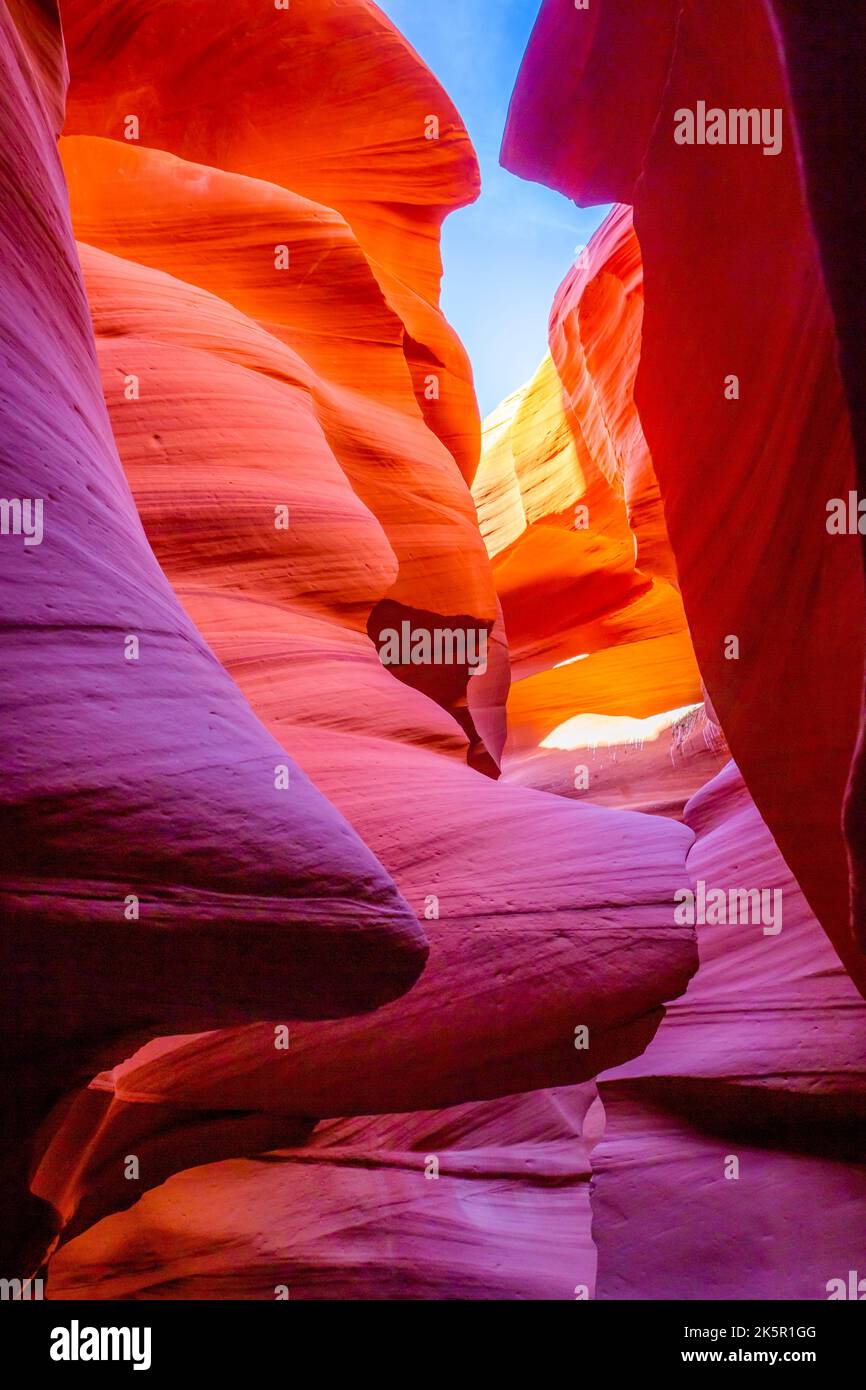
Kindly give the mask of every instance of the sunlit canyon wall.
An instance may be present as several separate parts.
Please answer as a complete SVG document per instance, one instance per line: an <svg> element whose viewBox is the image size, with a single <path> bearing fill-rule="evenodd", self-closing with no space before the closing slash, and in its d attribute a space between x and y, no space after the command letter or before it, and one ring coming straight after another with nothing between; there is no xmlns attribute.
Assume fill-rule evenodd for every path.
<svg viewBox="0 0 866 1390"><path fill-rule="evenodd" d="M44 500L42 543L3 536L5 1018L17 1098L4 1131L9 1274L47 1268L50 1298L826 1297L827 1281L852 1269L863 1197L864 967L850 936L842 803L856 736L862 668L862 572L857 538L827 532L825 503L856 486L834 325L804 191L780 38L762 5L662 6L651 27L641 5L545 3L515 92L503 160L581 201L618 204L552 306L549 358L481 430L466 354L438 308L441 220L478 195L477 162L456 110L418 57L372 3L84 3L53 4L19 0L0 11L4 369L0 416L5 496ZM701 99L784 110L783 150L675 145L673 112ZM380 659L384 635L407 624L415 638L484 636L485 666ZM699 887L763 891L766 919L695 926L681 906Z"/></svg>

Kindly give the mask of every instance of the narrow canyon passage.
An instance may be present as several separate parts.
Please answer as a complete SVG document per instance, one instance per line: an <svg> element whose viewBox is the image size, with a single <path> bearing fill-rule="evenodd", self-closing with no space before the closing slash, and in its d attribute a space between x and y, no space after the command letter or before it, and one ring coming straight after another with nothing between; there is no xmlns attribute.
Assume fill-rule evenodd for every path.
<svg viewBox="0 0 866 1390"><path fill-rule="evenodd" d="M545 0L519 71L501 149L504 168L609 214L561 275L539 369L481 421L469 353L440 308L442 223L484 196L475 150L453 100L393 21L368 0L292 4L65 0L57 7L16 0L0 17L4 183L2 298L15 366L1 420L10 496L45 499L45 539L26 558L5 548L10 709L4 874L13 1064L51 1081L15 1136L15 1202L30 1188L43 1205L15 1242L13 1276L45 1275L49 1299L820 1299L856 1265L866 1190L866 968L849 926L849 855L841 820L863 693L863 581L858 536L831 533L826 505L855 488L855 460L834 324L797 153L785 62L768 3L662 4L651 25L642 6ZM676 142L677 114L708 90L722 107L779 110L792 131L779 150Z"/></svg>

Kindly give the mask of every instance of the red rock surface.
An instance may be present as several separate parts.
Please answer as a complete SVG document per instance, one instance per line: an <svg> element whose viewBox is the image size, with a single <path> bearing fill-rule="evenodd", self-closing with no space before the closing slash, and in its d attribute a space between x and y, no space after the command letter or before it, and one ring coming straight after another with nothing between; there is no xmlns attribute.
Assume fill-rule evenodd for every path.
<svg viewBox="0 0 866 1390"><path fill-rule="evenodd" d="M756 887L782 893L782 931L773 937L754 924L699 925L700 969L684 997L673 1004L661 1029L642 1057L601 1078L598 1091L606 1112L606 1132L593 1154L593 1236L599 1252L598 1298L826 1300L828 1281L862 1266L862 1213L866 1192L863 1140L866 1121L866 1006L821 930L767 831L736 769L731 764L689 803L686 818L698 837L687 862L690 876L711 888Z"/></svg>
<svg viewBox="0 0 866 1390"><path fill-rule="evenodd" d="M125 0L66 0L63 26L73 75L66 132L123 139L126 115L138 115L142 145L286 189L338 212L351 227L386 302L405 327L405 354L421 405L432 427L448 442L468 476L477 464L478 416L468 361L459 339L438 313L439 227L446 214L476 197L480 183L474 151L452 102L392 24L367 0L338 5L311 0L283 12L251 0L235 0L216 11L207 0L183 0L182 5L137 4L132 12ZM427 401L424 383L431 368L441 372L440 402ZM234 49L243 34L237 62L219 65L219 83L213 81L214 54ZM428 138L430 116L438 121L438 138Z"/></svg>
<svg viewBox="0 0 866 1390"><path fill-rule="evenodd" d="M6 496L43 502L44 532L40 545L5 535L0 550L5 603L3 758L4 1042L21 1078L4 1136L4 1222L10 1243L2 1264L39 1257L54 1219L42 1209L31 1231L19 1229L20 1193L34 1127L63 1086L86 1079L106 1057L122 1058L136 1035L267 1017L323 1017L372 1008L410 987L423 967L427 947L417 920L373 855L264 728L179 605L148 544L116 454L101 391L90 323L68 213L43 74L62 70L57 30L52 69L46 29L40 21L30 48L29 9L0 17L0 121L4 134L1 300L8 353L1 417ZM275 768L289 769L290 791L276 790ZM130 635L138 642L137 660L125 659ZM129 894L137 898L138 919L126 916Z"/></svg>
<svg viewBox="0 0 866 1390"><path fill-rule="evenodd" d="M764 5L638 7L605 0L579 15L563 0L546 0L517 86L503 152L508 167L561 189L581 203L616 199L632 203L644 264L646 309L635 397L664 501L666 523L714 725L717 717L746 778L731 765L687 804L685 816L698 838L687 859L690 881L727 889L758 885L782 894L785 925L777 936L750 925L698 926L701 967L643 1055L599 1079L606 1129L593 1154L593 1234L599 1256L597 1297L612 1299L821 1299L859 1263L857 1244L866 1185L862 1160L864 1120L863 958L850 938L841 808L856 731L862 661L862 585L856 539L827 535L826 502L853 487L851 435L836 362L836 338L798 165L794 115L776 34ZM674 111L708 98L722 106L782 107L787 130L784 152L769 160L753 148L674 145ZM725 637L740 637L740 661L724 661ZM740 400L725 399L725 377L739 376ZM816 118L810 139L818 144L828 131ZM815 86L804 85L799 96L814 104ZM799 29L801 77L807 49ZM574 345L563 360L581 362Z"/></svg>
<svg viewBox="0 0 866 1390"><path fill-rule="evenodd" d="M617 206L560 286L550 317L550 353L532 382L503 403L484 424L481 462L473 490L503 609L513 663L504 769L507 780L575 798L678 815L689 796L724 763L724 744L703 716L701 681L685 616L653 466L634 399L634 383L640 361L644 274L629 207Z"/></svg>
<svg viewBox="0 0 866 1390"><path fill-rule="evenodd" d="M218 1163L184 1172L141 1200L130 1212L100 1223L65 1248L52 1264L53 1297L263 1299L289 1295L292 1299L574 1299L579 1286L588 1291L594 1283L595 1255L589 1232L589 1160L581 1129L593 1087L509 1097L503 1101L436 1112L332 1122L321 1126L307 1148L285 1148L264 1158Z"/></svg>
<svg viewBox="0 0 866 1390"><path fill-rule="evenodd" d="M69 0L62 8L73 81L62 148L78 262L54 140L63 118L65 63L53 6L14 0L0 16L0 124L11 154L0 170L0 310L10 347L0 402L5 491L47 499L44 545L1 544L9 607L4 870L6 1023L21 1100L5 1127L3 1173L16 1269L34 1270L59 1232L48 1284L50 1298L825 1298L826 1281L856 1267L866 1080L863 1033L863 963L847 932L846 853L839 822L862 681L862 580L856 540L826 535L824 504L855 476L833 326L792 138L780 154L674 146L672 111L714 88L725 103L790 106L780 44L762 4L544 3L515 96L504 150L511 166L583 200L618 204L556 296L545 363L486 423L482 450L469 362L439 307L439 226L478 192L477 162L457 111L414 51L368 0L292 4ZM784 928L698 926L699 974L693 927L673 914L676 891L702 883L782 892ZM489 669L381 663L382 630L401 625L489 635ZM123 918L126 892L139 895L140 919ZM122 659L129 634L141 639L139 661ZM724 399L728 373L740 376L740 400Z"/></svg>
<svg viewBox="0 0 866 1390"><path fill-rule="evenodd" d="M646 303L636 400L664 500L666 520L698 663L732 752L762 815L814 910L861 987L866 981L862 954L850 943L846 849L840 829L841 807L859 719L863 655L863 577L857 538L828 535L826 503L855 486L851 437L836 357L835 334L798 164L795 125L779 46L765 5L739 0L723 6L669 1L653 8L604 0L581 12L566 0L545 0L513 98L502 158L511 170L558 188L582 204L614 200L632 204L643 257ZM783 151L773 158L751 145L676 145L673 113L702 99L727 107L782 109ZM740 400L725 399L725 381L732 373L740 378ZM740 659L725 659L726 638L739 637Z"/></svg>
<svg viewBox="0 0 866 1390"><path fill-rule="evenodd" d="M74 86L63 152L111 425L157 563L148 547L107 427L54 149L37 121L48 188L17 180L51 210L64 256L26 282L50 320L64 386L50 408L57 495L73 494L60 548L66 566L46 579L46 610L93 637L85 668L78 647L63 669L65 718L42 695L27 716L59 742L33 783L59 807L41 850L54 875L67 853L70 878L142 883L142 923L111 920L109 893L74 896L76 980L118 1029L112 985L122 986L125 1026L155 1040L132 1056L44 1127L35 1188L80 1235L63 1259L59 1286L101 1294L138 1274L113 1243L131 1221L172 1260L171 1226L189 1293L197 1287L188 1245L200 1212L217 1272L237 1209L254 1253L264 1223L286 1254L309 1238L286 1216L274 1167L242 1156L306 1143L310 1116L335 1120L312 1145L350 1148L358 1128L340 1117L470 1106L464 1120L442 1120L444 1243L433 1254L439 1219L426 1216L431 1285L488 1297L482 1272L524 1227L527 1252L501 1286L519 1297L586 1279L586 1155L572 1140L583 1102L558 1126L555 1099L496 1106L499 1096L578 1082L641 1051L694 968L694 933L670 920L692 835L683 827L496 784L495 767L470 710L498 753L508 668L494 580L465 481L477 462L477 415L462 350L438 310L438 224L475 191L475 160L456 114L423 65L372 5L310 5L292 29L247 3L220 17L187 0L170 11L185 40L167 60L163 6L64 7ZM438 1189L388 1159L425 1141L434 1118L371 1122L365 1188L328 1157L333 1193L311 1225L306 1289L314 1297L350 1234L318 1247L329 1201L391 1204ZM469 694L466 671L414 682L381 666L375 644L383 624L401 617L493 630L491 670ZM580 1201L558 1257L548 1248L566 1207L520 1169L550 1142ZM490 1162L489 1211L501 1206L501 1233L466 1253L464 1170ZM229 102L207 77L208 53L243 20L245 39ZM281 80L290 63L299 107L253 123L244 104ZM157 909L160 950L141 985L126 978L130 940L140 960ZM105 670L113 631L141 633L143 660ZM426 953L420 916L434 949L421 987L368 1024L360 1014L412 984ZM389 1275L394 1292L420 1297L410 1247ZM233 893L226 952L209 948L220 893ZM262 1283L255 1259L213 1286L255 1293ZM441 369L439 406L419 397L418 364ZM299 767L283 800L272 779L286 747ZM293 1150L288 1171L305 1208L310 1164ZM326 962L310 929L336 917ZM498 1163L515 1170L506 1207L499 1200ZM43 684L50 657L37 624L36 668ZM425 140L423 114L440 112L440 141ZM351 1010L358 1016L319 1027L301 1019ZM129 110L142 122L139 143L121 139ZM291 1048L276 1048L274 1025L289 1020ZM187 922L196 922L169 951L167 927ZM142 1163L136 1186L124 1174L130 1148ZM214 1212L212 1180L236 1192ZM334 68L337 46L348 45L358 61ZM288 531L274 527L276 507L288 507ZM253 1016L265 1021L247 1029L218 1028ZM276 267L275 246L289 249L288 271ZM38 365L34 384L46 400L46 367ZM589 1049L574 1046L578 1027L589 1028ZM74 1076L104 1060L87 1052Z"/></svg>

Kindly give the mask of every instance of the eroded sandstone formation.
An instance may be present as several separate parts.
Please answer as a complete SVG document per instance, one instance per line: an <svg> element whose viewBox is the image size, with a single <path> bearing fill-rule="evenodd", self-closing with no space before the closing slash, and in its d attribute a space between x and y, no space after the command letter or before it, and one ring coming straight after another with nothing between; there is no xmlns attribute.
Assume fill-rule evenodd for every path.
<svg viewBox="0 0 866 1390"><path fill-rule="evenodd" d="M4 166L2 295L6 346L2 428L4 495L39 509L41 534L3 536L4 624L3 934L4 1038L16 1079L4 1139L4 1263L17 1278L43 1255L54 1221L41 1207L30 1221L22 1191L35 1127L61 1091L88 1078L106 1057L122 1058L136 1035L272 1016L326 1017L370 1009L409 988L423 968L427 945L417 919L367 847L264 728L180 606L150 549L119 463L101 392L92 333L57 153L55 120L63 94L58 30L52 63L42 12L22 7L2 17ZM277 787L283 775L291 785L291 796Z"/></svg>
<svg viewBox="0 0 866 1390"><path fill-rule="evenodd" d="M237 118L252 84L239 65L235 105L214 99L206 67L214 40L195 3L171 11L184 32L183 63L165 62L165 8L67 5L63 15L74 83L62 153L95 332L96 354L124 477L105 421L53 145L42 131L68 279L42 293L75 302L85 398L111 491L74 554L106 584L95 644L139 634L138 664L117 653L120 697L79 658L65 694L91 743L46 709L100 784L89 821L82 766L60 750L43 760L44 785L63 806L78 857L96 855L102 877L137 884L139 916L105 928L86 896L77 917L129 1001L120 948L182 918L213 857L212 898L236 888L228 952L194 963L212 921L184 935L188 956L157 955L147 977L148 1001L171 971L168 1004L139 1030L155 1040L99 1079L44 1127L34 1187L74 1233L58 1286L100 1293L120 1269L114 1241L167 1197L176 1224L191 1198L165 1180L185 1170L219 1248L207 1162L230 1164L269 1149L306 1145L313 1119L474 1106L517 1091L578 1083L642 1050L694 968L694 932L671 919L692 833L676 823L589 807L495 782L507 663L494 579L465 480L477 463L477 414L462 351L437 309L438 221L475 191L475 159L455 112L416 56L371 5L310 5L295 27L246 3L230 7L226 24L246 23L248 71L277 84L286 64L299 74L297 113L283 105L273 129ZM264 937L245 854L277 895L313 879L333 916L346 880L358 880L310 1003L295 974L287 984L277 937L250 951L251 930ZM378 657L382 624L407 618L424 630L443 623L492 633L486 673L388 671ZM371 1132L368 1158L380 1196L417 1182L419 1210L432 1188L411 1155L435 1120L407 1118L399 1135L387 1119ZM317 1287L268 1181L244 1207L253 1245L266 1213L293 1289ZM518 1125L499 1109L502 1143L546 1144L542 1096ZM552 1290L561 1279L548 1256L534 1255L516 1269L510 1286ZM303 976L318 977L321 915L304 906ZM540 1221L534 1244L543 1249L545 1183L517 1182L514 1201ZM266 751L262 806L238 802L256 772L256 739ZM426 935L433 949L421 984L396 1008L363 1013L409 987L424 962ZM149 872L176 887L155 928ZM456 1133L443 1121L442 1170L461 1173ZM357 66L332 64L341 42L369 62L356 91ZM579 1143L566 1163L585 1198L586 1166ZM100 998L100 972L79 952L89 998ZM152 785L163 755L176 759L170 786ZM483 1242L466 1285L482 1297ZM78 419L78 375L66 367L65 392ZM63 573L64 602L75 601L77 571ZM418 1287L395 1271L391 1288L413 1297ZM129 1218L111 1214L157 1186ZM317 825L330 816L327 848L317 853ZM255 838L277 817L279 845ZM126 779L142 794L141 830ZM126 140L126 115L138 118L138 140ZM160 620L148 619L149 573ZM439 140L427 136L430 112L439 116ZM206 811L183 831L200 795ZM199 52L203 86L189 88ZM312 1144L340 1144L333 1127ZM575 1248L589 1250L582 1217ZM220 1030L253 1015L256 1027ZM44 845L55 875L60 849ZM130 1149L140 1171L126 1179ZM169 1267L171 1240L157 1238Z"/></svg>
<svg viewBox="0 0 866 1390"><path fill-rule="evenodd" d="M866 1180L862 1143L866 1129L866 1006L816 921L732 763L690 801L685 817L698 836L688 858L691 878L708 892L757 886L777 896L782 928L775 936L768 912L762 922L699 924L700 969L683 999L674 1003L656 1038L638 1060L600 1078L599 1091L606 1115L605 1134L593 1154L593 1236L598 1249L598 1298L825 1300L829 1282L859 1267Z"/></svg>
<svg viewBox="0 0 866 1390"><path fill-rule="evenodd" d="M15 0L0 14L0 123L12 157L2 168L2 492L45 503L41 544L4 535L4 957L13 1113L5 1131L10 1273L32 1273L50 1251L50 1298L814 1298L850 1267L863 1195L863 964L847 930L847 866L840 811L858 722L863 587L856 537L828 536L824 507L855 475L834 327L796 154L783 51L762 4L545 3L517 86L504 151L510 166L584 201L617 204L555 297L547 359L481 429L466 354L439 307L441 221L478 194L478 165L458 113L416 53L368 0L291 4L66 0L62 7L71 88L54 4ZM675 144L675 111L705 97L711 77L719 102L780 108L788 135L779 152ZM465 659L385 660L386 633L406 630L423 648L447 631ZM751 917L696 923L681 907L712 894L748 903Z"/></svg>
<svg viewBox="0 0 866 1390"><path fill-rule="evenodd" d="M787 0L788 48L782 47L770 5L684 3L653 9L604 0L579 15L563 0L544 3L515 93L503 152L508 167L557 187L580 203L618 199L632 205L643 262L645 310L634 397L661 492L668 537L714 725L717 721L736 759L689 801L684 818L697 834L688 862L699 918L700 971L642 1057L599 1078L606 1128L592 1155L592 1206L600 1298L823 1298L856 1264L864 1195L863 957L850 933L842 806L857 730L863 658L862 581L857 536L830 533L827 503L855 486L852 433L837 361L838 342L798 156L802 118L809 158L840 126L817 121L815 86L804 81L805 37ZM676 124L710 104L727 113L755 108L759 132L784 131L777 148L733 141L677 141ZM827 195L817 211L835 299L845 268L838 237L847 217L813 168L809 188ZM856 774L849 799L848 833L859 831ZM580 367L581 352L571 345L563 378ZM792 101L785 52L799 64Z"/></svg>
<svg viewBox="0 0 866 1390"><path fill-rule="evenodd" d="M592 802L680 815L686 801L724 762L724 742L715 723L705 715L701 680L688 629L653 465L634 399L643 317L643 272L629 207L616 206L564 280L550 314L550 352L533 381L509 399L484 423L481 463L473 487L482 533L491 555L513 662L504 768L508 780Z"/></svg>
<svg viewBox="0 0 866 1390"><path fill-rule="evenodd" d="M768 5L747 0L707 4L669 0L652 8L606 0L578 12L568 0L547 0L540 13L514 95L502 155L509 169L557 188L580 203L615 201L631 204L644 264L645 315L635 397L664 501L666 522L699 666L735 760L778 846L850 971L864 985L864 956L850 941L847 852L841 831L841 809L858 726L863 668L863 579L858 537L827 533L827 502L855 487L851 431L838 365L836 336L798 159L798 135L782 52ZM756 144L676 144L676 112L696 109L699 100L719 108L782 112L782 150L768 158ZM726 657L731 637L738 641L739 659Z"/></svg>

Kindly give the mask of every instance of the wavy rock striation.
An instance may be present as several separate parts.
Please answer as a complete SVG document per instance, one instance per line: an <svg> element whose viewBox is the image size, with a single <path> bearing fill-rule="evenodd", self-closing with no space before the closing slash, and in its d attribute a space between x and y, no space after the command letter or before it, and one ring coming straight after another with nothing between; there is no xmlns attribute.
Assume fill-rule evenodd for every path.
<svg viewBox="0 0 866 1390"><path fill-rule="evenodd" d="M779 913L767 932L764 921L698 925L701 968L684 997L673 1004L658 1034L641 1058L601 1077L598 1090L606 1112L606 1133L593 1154L593 1236L598 1248L599 1298L826 1300L830 1281L859 1267L863 1205L866 1200L866 1006L822 932L766 829L735 767L731 764L689 803L686 819L698 836L689 857L689 873L706 891L761 888Z"/></svg>
<svg viewBox="0 0 866 1390"><path fill-rule="evenodd" d="M510 169L549 184L584 204L613 200L632 204L644 265L645 316L635 396L664 501L666 522L699 666L731 751L776 842L853 977L866 985L865 959L849 938L847 850L840 829L841 809L858 726L863 668L863 580L858 538L827 533L827 503L855 486L851 432L837 360L835 332L799 165L796 125L781 48L767 5L738 0L723 6L671 0L650 10L604 0L581 12L564 0L544 3L516 87L502 154ZM769 157L755 143L677 144L677 112L696 111L700 101L722 108L781 112L782 149Z"/></svg>
<svg viewBox="0 0 866 1390"><path fill-rule="evenodd" d="M369 1263L398 1297L454 1286L472 1296L565 1292L590 1278L580 1082L639 1053L695 967L694 932L671 918L693 833L673 822L583 805L495 782L509 665L495 583L466 482L477 466L478 418L465 354L438 309L439 223L477 191L475 158L455 110L400 34L365 0L273 10L255 4L68 4L63 10L73 83L62 153L93 321L99 371L123 474L105 415L55 152L43 118L37 134L62 257L29 273L61 359L57 401L33 357L39 400L18 405L20 420L46 420L37 460L56 465L51 487L70 500L44 605L52 625L22 609L23 671L39 668L25 711L44 740L40 767L21 767L24 812L44 829L37 868L75 881L68 953L90 1002L124 990L124 1061L53 1115L42 1136L35 1187L76 1238L54 1262L58 1287L99 1297L164 1283L142 1275L140 1252L157 1250L172 1290L273 1296L274 1272L259 1257L266 1227L281 1269L295 1261L291 1292L376 1291L367 1265L350 1257L357 1225L396 1212L369 1246ZM489 634L487 672L469 677L470 663L383 666L382 630L406 623L423 633ZM49 702L47 627L57 628L65 705ZM439 1131L440 1187L414 1156ZM499 1103L514 1092L575 1085L567 1098ZM559 1234L566 1199L553 1191L566 1178L576 1194L575 1225ZM490 1241L475 1228L465 1198L483 1192ZM490 1265L511 1245L514 1271L490 1282ZM214 81L213 55L232 47L238 59ZM83 1055L76 1078L119 1059ZM136 922L122 916L129 882L142 910ZM139 637L138 662L124 660L123 640ZM413 1246L405 1216L414 1207L421 1233ZM329 1212L358 1209L335 1231ZM279 1148L279 1164L248 1156Z"/></svg>
<svg viewBox="0 0 866 1390"><path fill-rule="evenodd" d="M508 780L591 802L680 815L687 799L724 764L723 741L703 710L702 685L685 616L653 466L633 395L640 356L644 298L641 257L629 207L617 206L560 286L550 317L550 353L531 383L508 399L485 423L481 462L473 489L508 632L514 676L508 703L508 739L503 766Z"/></svg>
<svg viewBox="0 0 866 1390"><path fill-rule="evenodd" d="M56 1225L54 1213L24 1197L33 1134L49 1105L75 1081L84 1082L109 1058L123 1058L135 1037L261 1018L326 1017L372 1009L413 985L426 961L426 940L414 914L368 848L264 728L177 601L148 544L119 462L106 413L55 140L62 87L46 91L47 74L62 74L60 37L40 9L22 6L0 16L1 118L4 140L1 296L3 310L4 388L0 411L4 492L36 525L0 541L4 594L2 851L4 1043L17 1077L4 1137L4 1277L19 1277L39 1263Z"/></svg>
<svg viewBox="0 0 866 1390"><path fill-rule="evenodd" d="M582 204L615 199L632 204L644 265L645 316L634 396L664 503L664 516L700 669L709 692L705 715L723 730L741 770L730 764L687 803L684 819L697 835L687 863L694 893L767 899L777 916L697 920L701 968L642 1056L599 1078L606 1128L592 1155L593 1237L598 1249L599 1298L824 1299L857 1265L856 1234L864 1198L863 957L848 931L846 846L841 831L843 797L857 730L863 651L862 577L856 537L829 534L826 503L854 486L852 435L837 360L837 338L798 160L798 124L805 133L810 192L824 191L818 227L827 253L836 251L849 214L815 166L815 152L838 134L838 113L818 119L815 81L805 79L805 36L796 0L780 0L788 49L782 46L770 5L673 3L652 10L605 0L580 13L562 0L546 0L515 93L503 151L507 167L555 186ZM781 147L767 156L752 143L677 142L675 126L700 103L776 113L783 132ZM563 381L583 364L580 345L572 341L559 366ZM847 815L849 835L859 835L856 769ZM849 307L840 314L844 366L850 380ZM850 263L836 256L830 281L838 312L839 276ZM785 63L793 65L794 100Z"/></svg>

